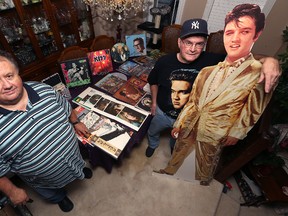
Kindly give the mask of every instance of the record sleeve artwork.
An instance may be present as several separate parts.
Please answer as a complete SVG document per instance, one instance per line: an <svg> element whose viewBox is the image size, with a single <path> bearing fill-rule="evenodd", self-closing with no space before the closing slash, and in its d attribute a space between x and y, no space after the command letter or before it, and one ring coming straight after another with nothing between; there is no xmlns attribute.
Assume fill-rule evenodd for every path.
<svg viewBox="0 0 288 216"><path fill-rule="evenodd" d="M125 84L127 80L127 76L118 72L114 72L108 74L95 84L95 86L107 92L112 95Z"/></svg>
<svg viewBox="0 0 288 216"><path fill-rule="evenodd" d="M117 100L115 98L95 89L89 87L85 90L75 98L74 97L73 102L90 110L114 120L136 131L138 131L145 120L150 114L150 112L135 107L122 101Z"/></svg>
<svg viewBox="0 0 288 216"><path fill-rule="evenodd" d="M112 47L111 52L111 56L113 60L114 61L118 63L124 63L130 56L129 50L127 46L123 43L117 43Z"/></svg>
<svg viewBox="0 0 288 216"><path fill-rule="evenodd" d="M124 125L118 123L118 122L99 114L93 111L88 110L81 106L78 106L75 110L80 121L85 124L89 131L89 135L85 136L81 136L77 134L78 139L84 144L87 144L98 147L113 157L117 159L126 145L129 141L134 132L129 128Z"/></svg>
<svg viewBox="0 0 288 216"><path fill-rule="evenodd" d="M110 72L113 71L113 67L109 49L104 49L106 50L102 50L91 52L87 54L89 61L91 70L93 75L105 75Z"/></svg>
<svg viewBox="0 0 288 216"><path fill-rule="evenodd" d="M90 69L89 62L87 57L83 58L81 58L68 60L61 63L60 62L62 72L65 79L66 84L68 88L78 86L89 84L91 82L90 75Z"/></svg>

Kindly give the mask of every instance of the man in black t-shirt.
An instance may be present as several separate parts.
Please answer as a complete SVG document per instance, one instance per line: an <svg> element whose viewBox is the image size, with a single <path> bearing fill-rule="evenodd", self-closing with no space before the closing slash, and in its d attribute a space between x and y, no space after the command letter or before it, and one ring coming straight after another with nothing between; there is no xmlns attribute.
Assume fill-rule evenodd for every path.
<svg viewBox="0 0 288 216"><path fill-rule="evenodd" d="M152 98L151 114L154 116L148 130L148 146L145 153L147 157L151 157L156 149L159 145L160 137L160 133L165 130L172 128L179 112L175 112L171 99L171 85L170 76L173 71L180 69L189 69L195 73L195 70L199 72L202 68L217 64L225 59L225 55L203 52L208 37L207 22L202 19L191 19L184 22L178 40L178 45L181 52L166 55L161 57L156 63L153 69L150 73L148 79L150 86ZM259 81L263 81L265 75L265 90L269 90L276 82L280 74L278 61L272 58L264 58L260 60L263 64L262 70L263 72ZM173 149L175 141L171 137L170 142L170 147Z"/></svg>

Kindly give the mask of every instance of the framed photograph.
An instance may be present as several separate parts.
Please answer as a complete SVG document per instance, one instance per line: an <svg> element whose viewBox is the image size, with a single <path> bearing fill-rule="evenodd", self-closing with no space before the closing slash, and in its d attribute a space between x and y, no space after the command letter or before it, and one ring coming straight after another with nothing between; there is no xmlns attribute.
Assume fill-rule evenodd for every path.
<svg viewBox="0 0 288 216"><path fill-rule="evenodd" d="M78 86L89 84L91 82L90 75L91 72L89 62L87 56L83 58L73 59L65 61L61 63L60 64L61 68L66 84L67 88Z"/></svg>
<svg viewBox="0 0 288 216"><path fill-rule="evenodd" d="M135 35L131 35L125 36L126 41L126 45L127 45L130 52L130 57L136 56L140 56L147 55L146 44L146 35L144 34L139 34Z"/></svg>

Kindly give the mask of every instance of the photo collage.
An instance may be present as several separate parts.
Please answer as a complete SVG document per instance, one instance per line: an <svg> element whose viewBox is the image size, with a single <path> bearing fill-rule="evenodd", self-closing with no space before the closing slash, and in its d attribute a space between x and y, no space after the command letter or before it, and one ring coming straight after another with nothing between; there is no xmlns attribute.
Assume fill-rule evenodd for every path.
<svg viewBox="0 0 288 216"><path fill-rule="evenodd" d="M149 112L142 109L138 109L138 108L126 103L116 99L115 98L93 88L89 87L86 89L75 98L74 97L73 102L91 111L94 111L99 114L109 118L122 124L134 130L134 131L138 131L143 123L149 115ZM144 103L141 103L141 107Z"/></svg>
<svg viewBox="0 0 288 216"><path fill-rule="evenodd" d="M78 139L84 144L89 144L97 147L109 154L113 157L117 159L126 145L129 141L134 132L133 130L124 125L110 119L93 111L86 109L82 106L78 106L75 110L80 121L85 124L89 131L89 135L85 137L81 136L77 134Z"/></svg>

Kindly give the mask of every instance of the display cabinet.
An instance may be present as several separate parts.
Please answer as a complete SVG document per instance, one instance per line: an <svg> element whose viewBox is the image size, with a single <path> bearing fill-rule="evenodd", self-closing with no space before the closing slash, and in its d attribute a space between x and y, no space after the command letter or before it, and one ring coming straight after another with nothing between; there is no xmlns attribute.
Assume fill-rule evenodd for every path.
<svg viewBox="0 0 288 216"><path fill-rule="evenodd" d="M58 71L59 67L57 64L57 60L62 50L67 47L77 45L84 47L88 47L91 45L94 35L91 13L90 8L83 3L82 0L2 0L0 3L0 23L1 27L0 32L0 48L12 53L20 66L20 74L24 80L40 80Z"/></svg>

